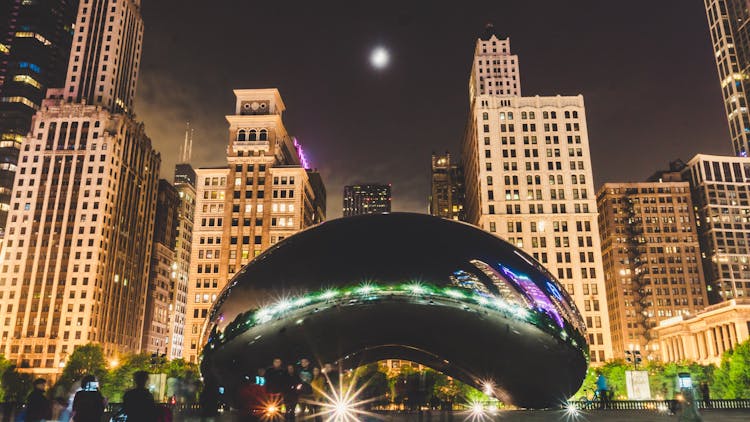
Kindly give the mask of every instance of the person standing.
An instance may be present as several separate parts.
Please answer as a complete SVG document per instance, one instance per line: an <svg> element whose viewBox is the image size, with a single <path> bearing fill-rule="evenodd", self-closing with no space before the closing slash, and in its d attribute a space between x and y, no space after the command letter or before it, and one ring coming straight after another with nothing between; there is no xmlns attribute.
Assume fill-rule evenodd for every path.
<svg viewBox="0 0 750 422"><path fill-rule="evenodd" d="M38 378L33 383L33 390L29 395L27 401L27 407L25 419L26 422L38 422L51 419L52 413L51 403L45 395L46 383L46 379Z"/></svg>
<svg viewBox="0 0 750 422"><path fill-rule="evenodd" d="M99 385L94 375L85 375L81 381L81 389L75 395L72 408L73 420L76 422L101 422L104 413L105 405L105 400L99 390Z"/></svg>
<svg viewBox="0 0 750 422"><path fill-rule="evenodd" d="M286 378L286 370L282 366L282 360L279 358L274 358L271 367L267 369L265 374L266 390L271 395L276 395L277 398L284 393L287 385Z"/></svg>
<svg viewBox="0 0 750 422"><path fill-rule="evenodd" d="M283 396L285 408L285 420L293 422L295 421L296 409L299 399L301 388L301 381L298 375L294 364L287 365L286 380L286 388Z"/></svg>
<svg viewBox="0 0 750 422"><path fill-rule="evenodd" d="M322 422L323 418L320 414L321 403L324 401L326 392L326 379L320 368L314 366L313 371L313 378L310 384L312 389L313 401L311 412L314 417L315 422Z"/></svg>
<svg viewBox="0 0 750 422"><path fill-rule="evenodd" d="M326 363L324 366L324 373L327 381L326 386L327 393L331 395L338 395L340 386L339 385L339 375L338 371L334 368L332 364Z"/></svg>
<svg viewBox="0 0 750 422"><path fill-rule="evenodd" d="M596 384L597 386L597 392L599 397L600 403L600 409L604 409L608 403L609 397L609 391L606 379L602 373L600 373L597 378Z"/></svg>
<svg viewBox="0 0 750 422"><path fill-rule="evenodd" d="M302 413L312 413L313 392L312 390L311 383L313 379L313 368L309 359L303 357L300 361L300 367L298 373L301 387L299 392L300 394L300 404Z"/></svg>
<svg viewBox="0 0 750 422"><path fill-rule="evenodd" d="M128 416L128 420L148 422L156 422L158 415L156 406L152 395L146 387L149 375L144 371L138 371L133 374L133 379L135 386L133 389L127 391L123 398L123 413Z"/></svg>

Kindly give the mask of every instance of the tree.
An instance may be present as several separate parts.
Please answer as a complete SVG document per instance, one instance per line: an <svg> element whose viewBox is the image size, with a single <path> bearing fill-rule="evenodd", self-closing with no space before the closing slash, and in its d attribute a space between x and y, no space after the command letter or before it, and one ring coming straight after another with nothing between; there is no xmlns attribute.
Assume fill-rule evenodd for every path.
<svg viewBox="0 0 750 422"><path fill-rule="evenodd" d="M5 367L0 380L4 394L4 400L12 402L24 402L31 390L32 386L32 375L27 373L21 373L17 371L15 365L11 364Z"/></svg>
<svg viewBox="0 0 750 422"><path fill-rule="evenodd" d="M11 362L6 359L3 355L0 355L0 376L5 373L5 372L12 364ZM0 385L0 402L4 401L5 395L5 390L4 386L1 382Z"/></svg>
<svg viewBox="0 0 750 422"><path fill-rule="evenodd" d="M377 363L374 363L357 368L354 378L356 380L355 391L361 391L359 397L363 400L368 400L368 406L383 404L387 402L387 397L389 390L389 386L387 376L384 372L379 371L379 367Z"/></svg>
<svg viewBox="0 0 750 422"><path fill-rule="evenodd" d="M56 388L61 388L65 391L69 390L75 382L80 380L84 376L90 374L94 375L98 380L102 380L105 376L107 372L103 351L100 345L90 343L88 344L76 347L70 356L65 366L61 375L56 384Z"/></svg>
<svg viewBox="0 0 750 422"><path fill-rule="evenodd" d="M722 358L721 364L715 373L712 396L727 399L750 398L750 340L737 344L733 350L725 352Z"/></svg>
<svg viewBox="0 0 750 422"><path fill-rule="evenodd" d="M151 355L146 353L134 354L123 357L119 366L112 368L105 378L102 388L102 394L109 399L110 402L120 402L125 392L129 389L133 387L133 376L136 371L144 371L151 372L152 368L151 359Z"/></svg>

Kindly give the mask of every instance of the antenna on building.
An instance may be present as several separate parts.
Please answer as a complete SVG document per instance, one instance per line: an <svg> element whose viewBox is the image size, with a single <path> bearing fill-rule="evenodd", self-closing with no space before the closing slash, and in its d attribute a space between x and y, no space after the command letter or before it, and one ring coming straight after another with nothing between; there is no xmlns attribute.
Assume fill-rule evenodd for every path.
<svg viewBox="0 0 750 422"><path fill-rule="evenodd" d="M180 148L180 163L189 163L191 159L192 153L193 140L194 130L191 126L189 120L186 124L185 138L184 139L183 144Z"/></svg>

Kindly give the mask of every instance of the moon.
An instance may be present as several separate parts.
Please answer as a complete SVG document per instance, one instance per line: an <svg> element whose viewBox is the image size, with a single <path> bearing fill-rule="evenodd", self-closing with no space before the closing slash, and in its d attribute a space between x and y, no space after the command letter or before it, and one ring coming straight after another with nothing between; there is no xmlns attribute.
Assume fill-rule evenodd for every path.
<svg viewBox="0 0 750 422"><path fill-rule="evenodd" d="M390 53L385 47L379 46L372 50L370 57L370 64L376 69L380 70L385 69L388 65L390 61Z"/></svg>

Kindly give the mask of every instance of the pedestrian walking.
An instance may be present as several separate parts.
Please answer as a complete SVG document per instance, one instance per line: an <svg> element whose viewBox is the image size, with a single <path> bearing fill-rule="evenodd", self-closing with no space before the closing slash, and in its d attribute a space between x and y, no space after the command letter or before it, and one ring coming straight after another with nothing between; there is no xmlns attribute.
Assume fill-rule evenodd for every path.
<svg viewBox="0 0 750 422"><path fill-rule="evenodd" d="M28 395L25 422L38 422L51 419L52 415L52 409L50 400L45 396L46 384L46 380L42 378L38 378L33 383L33 391Z"/></svg>
<svg viewBox="0 0 750 422"><path fill-rule="evenodd" d="M135 387L127 391L123 397L123 413L127 416L127 420L149 422L157 422L159 415L154 400L153 396L146 386L149 376L147 372L143 371L138 371L133 374L133 379Z"/></svg>
<svg viewBox="0 0 750 422"><path fill-rule="evenodd" d="M600 409L604 409L608 405L609 397L609 390L606 378L604 376L601 372L597 378L596 384L597 386L597 393L599 397L600 403Z"/></svg>
<svg viewBox="0 0 750 422"><path fill-rule="evenodd" d="M285 408L285 421L295 422L296 408L299 401L300 393L302 387L300 379L296 371L295 365L291 364L287 365L286 380L286 388L283 396Z"/></svg>
<svg viewBox="0 0 750 422"><path fill-rule="evenodd" d="M85 375L81 381L81 389L75 395L72 408L72 414L74 422L101 422L104 413L105 405L105 399L99 391L99 384L94 375Z"/></svg>

